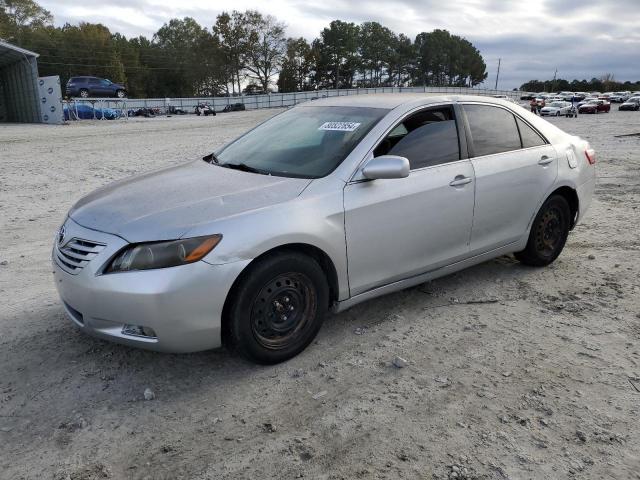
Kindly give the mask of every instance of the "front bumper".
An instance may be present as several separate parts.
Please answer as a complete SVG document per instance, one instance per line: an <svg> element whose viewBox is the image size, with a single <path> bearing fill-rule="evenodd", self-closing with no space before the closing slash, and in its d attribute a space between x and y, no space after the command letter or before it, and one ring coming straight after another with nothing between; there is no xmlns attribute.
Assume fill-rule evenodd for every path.
<svg viewBox="0 0 640 480"><path fill-rule="evenodd" d="M212 265L201 261L186 265L162 269L116 273L103 275L100 268L128 243L119 237L87 229L68 219L65 225L67 239L85 239L107 245L79 271L73 274L62 268L57 259L55 245L53 255L53 271L55 284L67 314L79 329L93 336L131 346L172 353L191 352L221 347L221 320L224 303L234 281L249 261ZM125 325L150 328L155 332L155 336L140 336L123 333Z"/></svg>

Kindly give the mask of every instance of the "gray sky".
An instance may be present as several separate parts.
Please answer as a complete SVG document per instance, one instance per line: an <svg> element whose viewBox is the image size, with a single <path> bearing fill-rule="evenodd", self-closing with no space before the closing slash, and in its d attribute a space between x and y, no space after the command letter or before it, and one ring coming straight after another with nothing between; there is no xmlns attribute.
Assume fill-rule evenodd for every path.
<svg viewBox="0 0 640 480"><path fill-rule="evenodd" d="M288 36L303 36L311 41L333 18L355 22L378 21L396 32L402 32L413 38L418 32L442 28L467 38L480 50L486 62L489 76L486 84L494 85L498 58L502 58L499 88L511 89L530 79L550 79L557 67L558 77L570 79L598 77L605 73L613 73L617 80L640 81L640 0L368 0L364 1L332 0L237 0L231 1L209 0L114 0L107 2L103 0L40 0L40 4L51 11L57 24L76 23L80 21L99 22L129 37L143 35L150 37L162 24L175 17L193 16L202 25L210 28L220 11L255 9L275 16L286 24Z"/></svg>

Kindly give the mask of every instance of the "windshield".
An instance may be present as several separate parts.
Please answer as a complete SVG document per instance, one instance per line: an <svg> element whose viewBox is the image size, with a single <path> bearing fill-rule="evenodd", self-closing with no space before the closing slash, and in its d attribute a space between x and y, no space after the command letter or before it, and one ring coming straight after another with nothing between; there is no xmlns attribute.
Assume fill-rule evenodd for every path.
<svg viewBox="0 0 640 480"><path fill-rule="evenodd" d="M557 108L561 108L564 107L564 103L560 102L554 102L549 106Z"/></svg>
<svg viewBox="0 0 640 480"><path fill-rule="evenodd" d="M335 169L371 129L389 111L385 109L354 107L318 107L306 106L291 109L270 119L228 145L221 151L216 153L218 165L261 173L281 176L305 178L319 178L327 175Z"/></svg>

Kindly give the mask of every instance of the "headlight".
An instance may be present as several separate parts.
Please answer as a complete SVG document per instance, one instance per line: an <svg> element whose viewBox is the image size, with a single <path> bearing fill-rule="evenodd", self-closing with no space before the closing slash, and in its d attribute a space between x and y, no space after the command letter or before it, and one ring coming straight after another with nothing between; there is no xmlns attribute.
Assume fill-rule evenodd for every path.
<svg viewBox="0 0 640 480"><path fill-rule="evenodd" d="M222 235L216 235L169 241L144 243L131 245L119 252L108 265L104 272L108 273L165 268L196 262L205 257L222 239Z"/></svg>

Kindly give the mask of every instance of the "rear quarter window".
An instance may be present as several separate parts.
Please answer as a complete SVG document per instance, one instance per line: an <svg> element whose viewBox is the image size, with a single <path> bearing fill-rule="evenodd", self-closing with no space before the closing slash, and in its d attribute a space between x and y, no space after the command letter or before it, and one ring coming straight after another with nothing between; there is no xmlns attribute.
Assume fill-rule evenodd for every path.
<svg viewBox="0 0 640 480"><path fill-rule="evenodd" d="M516 120L521 137L522 143L522 148L530 148L545 145L546 143L544 139L532 128L523 121L516 117Z"/></svg>

